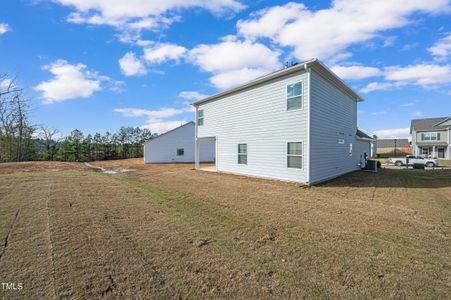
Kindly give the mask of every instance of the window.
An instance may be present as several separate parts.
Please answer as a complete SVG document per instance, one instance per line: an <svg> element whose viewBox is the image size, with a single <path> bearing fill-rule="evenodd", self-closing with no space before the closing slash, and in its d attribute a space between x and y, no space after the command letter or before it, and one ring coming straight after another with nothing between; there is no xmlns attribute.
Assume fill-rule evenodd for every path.
<svg viewBox="0 0 451 300"><path fill-rule="evenodd" d="M204 123L204 111L202 110L198 110L197 123L198 126L202 126Z"/></svg>
<svg viewBox="0 0 451 300"><path fill-rule="evenodd" d="M440 140L440 133L434 132L430 132L428 133L423 133L421 134L422 140L427 141L433 141Z"/></svg>
<svg viewBox="0 0 451 300"><path fill-rule="evenodd" d="M420 150L420 154L427 157L431 154L433 149L431 148L433 147L421 147Z"/></svg>
<svg viewBox="0 0 451 300"><path fill-rule="evenodd" d="M353 146L353 145L351 142L349 145L349 156L352 156Z"/></svg>
<svg viewBox="0 0 451 300"><path fill-rule="evenodd" d="M175 151L177 152L177 156L184 156L184 148L179 148Z"/></svg>
<svg viewBox="0 0 451 300"><path fill-rule="evenodd" d="M299 82L298 83L287 85L287 110L293 110L302 108L302 84L303 83Z"/></svg>
<svg viewBox="0 0 451 300"><path fill-rule="evenodd" d="M247 164L247 144L238 144L238 164Z"/></svg>
<svg viewBox="0 0 451 300"><path fill-rule="evenodd" d="M287 168L297 168L302 169L302 156L303 158L302 151L302 142L288 142L287 145Z"/></svg>

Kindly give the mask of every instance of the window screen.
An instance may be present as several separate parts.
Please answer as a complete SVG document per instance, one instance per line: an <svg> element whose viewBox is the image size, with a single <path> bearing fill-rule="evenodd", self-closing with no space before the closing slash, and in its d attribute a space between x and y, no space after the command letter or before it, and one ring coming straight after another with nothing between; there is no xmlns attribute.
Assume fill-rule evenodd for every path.
<svg viewBox="0 0 451 300"><path fill-rule="evenodd" d="M302 84L303 83L299 82L298 83L287 85L287 110L291 110L298 109L302 108Z"/></svg>
<svg viewBox="0 0 451 300"><path fill-rule="evenodd" d="M238 164L247 164L247 144L238 144Z"/></svg>
<svg viewBox="0 0 451 300"><path fill-rule="evenodd" d="M303 157L302 148L302 142L288 142L287 145L287 167L290 168L297 168L302 169L302 155Z"/></svg>

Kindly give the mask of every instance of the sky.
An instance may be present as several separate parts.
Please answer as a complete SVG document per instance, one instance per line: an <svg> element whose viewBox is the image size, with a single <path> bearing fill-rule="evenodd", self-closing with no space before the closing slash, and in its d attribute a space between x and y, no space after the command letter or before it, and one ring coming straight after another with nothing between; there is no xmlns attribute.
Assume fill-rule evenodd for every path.
<svg viewBox="0 0 451 300"><path fill-rule="evenodd" d="M319 58L366 100L358 104L358 126L375 133L381 138L409 136L410 119L451 116L451 0L351 0L317 1L173 0L0 0L0 72L15 75L31 101L31 123L43 124L67 134L75 128L87 133L115 131L122 126L137 126L149 128L152 132L161 133L194 119L193 110L189 103L282 68L286 61L299 62L313 58Z"/></svg>

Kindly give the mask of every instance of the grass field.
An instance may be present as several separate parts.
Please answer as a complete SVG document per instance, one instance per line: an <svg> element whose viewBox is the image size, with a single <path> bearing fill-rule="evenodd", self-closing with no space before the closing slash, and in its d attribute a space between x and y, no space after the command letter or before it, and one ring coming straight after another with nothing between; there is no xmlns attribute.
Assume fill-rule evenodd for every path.
<svg viewBox="0 0 451 300"><path fill-rule="evenodd" d="M447 299L451 288L451 170L381 170L378 174L357 172L317 186L306 188L296 184L192 170L192 165L142 165L142 159L94 163L107 168L132 168L133 172L112 175L98 173L80 163L38 163L0 164L0 281L4 283L23 283L22 291L0 289L0 299L143 299L166 298L415 298Z"/></svg>

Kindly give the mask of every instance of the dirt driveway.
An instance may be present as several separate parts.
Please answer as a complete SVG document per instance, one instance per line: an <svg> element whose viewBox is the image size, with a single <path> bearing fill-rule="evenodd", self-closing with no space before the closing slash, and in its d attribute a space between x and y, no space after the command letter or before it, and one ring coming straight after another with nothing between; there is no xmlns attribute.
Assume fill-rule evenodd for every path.
<svg viewBox="0 0 451 300"><path fill-rule="evenodd" d="M8 237L8 244L1 249L0 267L1 281L12 282L22 281L25 287L22 292L0 291L0 298L76 299L223 298L447 298L450 290L451 264L451 208L451 171L383 170L377 174L358 172L318 186L306 188L296 184L192 170L192 165L144 165L141 160L93 163L106 168L126 168L135 171L113 175L100 174L76 164L73 170L44 164L22 171L0 166L0 237Z"/></svg>

